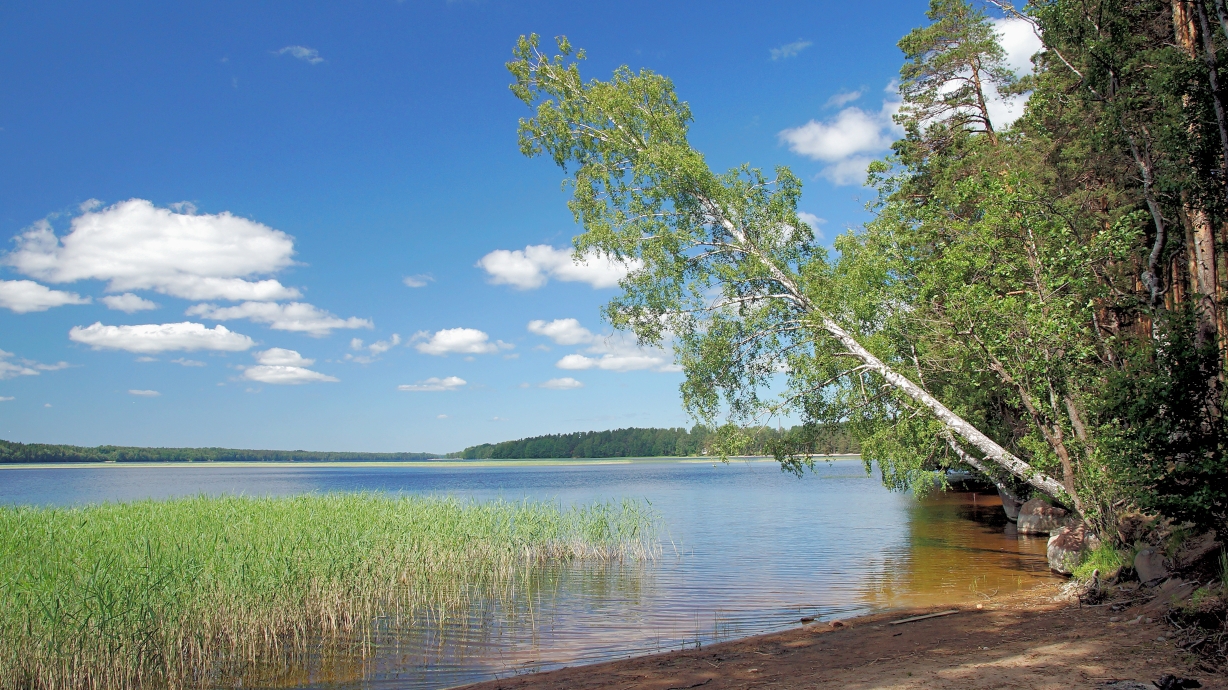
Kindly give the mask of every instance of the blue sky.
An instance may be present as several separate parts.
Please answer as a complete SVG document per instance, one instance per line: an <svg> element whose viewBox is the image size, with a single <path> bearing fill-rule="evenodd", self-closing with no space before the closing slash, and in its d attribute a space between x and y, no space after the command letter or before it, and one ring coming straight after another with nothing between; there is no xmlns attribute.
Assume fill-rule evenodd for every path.
<svg viewBox="0 0 1228 690"><path fill-rule="evenodd" d="M676 390L681 379L667 352L640 351L600 322L599 307L616 293L617 268L595 262L576 268L566 255L577 228L565 206L561 172L546 160L522 158L515 143L516 122L528 111L508 91L505 64L518 34L565 35L588 52L586 76L604 78L621 63L669 75L696 115L691 140L715 167L790 165L806 182L801 209L827 238L866 219L860 173L892 140L890 85L902 59L894 43L925 18L923 2L581 3L412 0L357 2L7 3L0 8L0 383L0 438L26 442L382 451L449 451L476 443L547 433L633 426L689 426Z"/></svg>

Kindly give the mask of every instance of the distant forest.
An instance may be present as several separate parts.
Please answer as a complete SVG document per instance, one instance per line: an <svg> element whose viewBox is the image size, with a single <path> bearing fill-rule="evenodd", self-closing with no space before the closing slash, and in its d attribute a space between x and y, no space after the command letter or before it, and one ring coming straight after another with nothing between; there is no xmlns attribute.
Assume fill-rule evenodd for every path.
<svg viewBox="0 0 1228 690"><path fill-rule="evenodd" d="M428 453L380 453L255 450L216 448L154 448L111 446L84 447L71 445L27 444L0 440L0 463L125 462L405 462L441 458L464 459L526 459L695 456L707 454L715 434L713 430L698 425L691 429L637 428L549 435L491 444L482 444L444 455ZM842 425L824 427L796 427L786 430L763 428L752 433L754 440L745 452L752 455L772 455L777 448L786 447L795 453L838 454L860 452L856 442Z"/></svg>
<svg viewBox="0 0 1228 690"><path fill-rule="evenodd" d="M43 444L25 444L0 440L0 463L111 462L377 462L415 461L442 457L438 454L424 453L377 453L252 450L217 448L154 448L107 446L89 447Z"/></svg>
<svg viewBox="0 0 1228 690"><path fill-rule="evenodd" d="M447 454L449 458L474 459L524 459L692 456L705 455L716 432L697 424L690 430L683 428L635 428L548 435L469 447L459 452ZM843 426L832 425L824 427L796 427L786 430L763 428L752 434L755 440L747 450L750 455L770 455L784 443L795 452L808 452L816 454L859 453L857 442Z"/></svg>

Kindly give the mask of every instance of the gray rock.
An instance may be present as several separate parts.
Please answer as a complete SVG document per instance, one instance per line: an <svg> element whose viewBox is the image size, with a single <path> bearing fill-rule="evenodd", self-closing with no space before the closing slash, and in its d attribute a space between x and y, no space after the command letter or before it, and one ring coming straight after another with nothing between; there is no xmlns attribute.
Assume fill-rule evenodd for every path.
<svg viewBox="0 0 1228 690"><path fill-rule="evenodd" d="M1140 581L1146 585L1152 585L1166 578L1169 574L1164 562L1164 555L1150 547L1141 550L1136 554L1133 565Z"/></svg>
<svg viewBox="0 0 1228 690"><path fill-rule="evenodd" d="M1021 506L1018 514L1017 523L1018 532L1022 534L1048 534L1056 531L1067 524L1067 510L1051 505L1039 498L1035 498L1026 502Z"/></svg>
<svg viewBox="0 0 1228 690"><path fill-rule="evenodd" d="M1082 559L1084 553L1094 550L1100 546L1100 540L1083 522L1073 526L1062 526L1048 539L1047 554L1048 564L1051 570L1064 575L1071 575Z"/></svg>

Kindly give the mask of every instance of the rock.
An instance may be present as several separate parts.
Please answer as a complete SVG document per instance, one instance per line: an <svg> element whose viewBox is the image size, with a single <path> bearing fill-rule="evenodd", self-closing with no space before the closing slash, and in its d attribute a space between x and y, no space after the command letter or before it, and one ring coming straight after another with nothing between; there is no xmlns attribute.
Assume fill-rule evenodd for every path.
<svg viewBox="0 0 1228 690"><path fill-rule="evenodd" d="M1216 539L1216 532L1213 530L1198 537L1192 538L1184 542L1173 560L1176 569L1183 570L1192 566L1220 549L1221 544Z"/></svg>
<svg viewBox="0 0 1228 690"><path fill-rule="evenodd" d="M1020 507L1017 519L1017 529L1020 534L1048 534L1056 531L1066 524L1067 510L1051 505L1039 498L1034 498L1025 503Z"/></svg>
<svg viewBox="0 0 1228 690"><path fill-rule="evenodd" d="M1050 569L1060 574L1071 575L1080 563L1084 553L1094 550L1100 546L1100 541L1095 534L1090 531L1085 523L1080 523L1075 526L1064 526L1055 531L1048 541L1047 552L1047 558Z"/></svg>
<svg viewBox="0 0 1228 690"><path fill-rule="evenodd" d="M1018 497L1006 490L1002 487L998 485L997 490L1002 502L1003 509L1008 519L1012 522L1017 521L1022 503L1019 501Z"/></svg>
<svg viewBox="0 0 1228 690"><path fill-rule="evenodd" d="M1166 578L1169 574L1164 562L1164 555L1151 547L1147 547L1140 550L1136 555L1133 565L1140 581L1146 585L1152 585Z"/></svg>

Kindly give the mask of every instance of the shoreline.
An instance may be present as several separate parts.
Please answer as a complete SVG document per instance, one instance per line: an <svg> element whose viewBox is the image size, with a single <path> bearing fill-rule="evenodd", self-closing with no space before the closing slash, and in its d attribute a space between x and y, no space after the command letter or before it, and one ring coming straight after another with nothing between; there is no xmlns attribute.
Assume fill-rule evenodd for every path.
<svg viewBox="0 0 1228 690"><path fill-rule="evenodd" d="M957 690L968 688L1022 688L1040 690L1100 687L1119 680L1149 684L1167 674L1198 680L1203 688L1228 689L1226 678L1168 640L1172 632L1161 622L1122 623L1108 605L1088 606L1063 598L1061 583L1050 583L1016 593L938 606L893 610L840 621L817 621L779 632L737 639L700 648L660 653L486 681L457 687L467 690L590 690L634 687L649 690L764 688L879 688ZM952 610L956 613L907 622L903 619Z"/></svg>
<svg viewBox="0 0 1228 690"><path fill-rule="evenodd" d="M721 463L718 458L702 457L662 456L664 457L604 458L475 460L445 459L414 461L192 461L146 462L92 462L0 463L0 469L85 469L103 467L147 468L160 467L218 467L241 468L276 467L402 467L420 467L433 468L567 466L669 463L674 464L692 464ZM768 463L776 460L770 456L739 456L728 458L732 461ZM826 461L838 461L860 459L860 455L852 454L818 456L814 458Z"/></svg>

